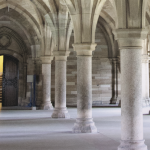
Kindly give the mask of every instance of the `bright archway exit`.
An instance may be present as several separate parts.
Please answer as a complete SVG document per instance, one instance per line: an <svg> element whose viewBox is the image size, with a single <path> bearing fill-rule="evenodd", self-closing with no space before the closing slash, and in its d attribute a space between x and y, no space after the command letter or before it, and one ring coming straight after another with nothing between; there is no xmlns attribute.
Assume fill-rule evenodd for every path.
<svg viewBox="0 0 150 150"><path fill-rule="evenodd" d="M2 82L3 76L2 78L3 72L3 64L4 58L2 54L0 57L0 111L2 107Z"/></svg>

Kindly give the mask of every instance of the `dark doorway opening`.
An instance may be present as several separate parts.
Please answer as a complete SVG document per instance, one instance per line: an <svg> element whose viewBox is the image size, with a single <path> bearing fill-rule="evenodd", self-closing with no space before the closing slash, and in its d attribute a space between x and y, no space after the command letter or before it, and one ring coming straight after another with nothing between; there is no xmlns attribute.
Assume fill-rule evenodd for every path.
<svg viewBox="0 0 150 150"><path fill-rule="evenodd" d="M11 56L7 55L3 55L3 67L2 84L2 106L6 107L7 106L18 106L18 79L19 75L18 66L18 60L15 58Z"/></svg>

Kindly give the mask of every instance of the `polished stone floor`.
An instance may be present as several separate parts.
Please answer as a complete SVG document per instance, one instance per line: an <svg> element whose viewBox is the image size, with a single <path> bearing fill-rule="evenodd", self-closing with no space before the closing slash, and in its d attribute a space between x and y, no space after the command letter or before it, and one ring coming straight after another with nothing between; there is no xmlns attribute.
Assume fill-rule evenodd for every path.
<svg viewBox="0 0 150 150"><path fill-rule="evenodd" d="M71 130L75 121L76 115L76 108L68 108L69 112L72 118L67 120L59 119L53 119L50 117L53 111L47 111L39 110L35 111L29 110L2 110L0 114L0 150L117 150L119 143L121 131L120 128L121 112L120 108L93 108L93 117L95 122L98 129L98 134L73 134ZM144 136L147 144L150 149L150 115L144 115Z"/></svg>

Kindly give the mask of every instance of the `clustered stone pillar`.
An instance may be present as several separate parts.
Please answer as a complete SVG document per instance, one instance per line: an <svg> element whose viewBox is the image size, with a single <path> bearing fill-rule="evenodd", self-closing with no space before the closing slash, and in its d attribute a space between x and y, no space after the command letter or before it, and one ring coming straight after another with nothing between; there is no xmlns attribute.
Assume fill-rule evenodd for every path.
<svg viewBox="0 0 150 150"><path fill-rule="evenodd" d="M118 60L116 59L112 59L113 74L113 85L112 98L110 104L116 104L116 103L118 99L118 65L117 67L118 63Z"/></svg>
<svg viewBox="0 0 150 150"><path fill-rule="evenodd" d="M70 116L66 107L66 67L67 57L68 57L70 52L68 51L54 51L55 61L55 108L52 115L52 118L70 118Z"/></svg>
<svg viewBox="0 0 150 150"><path fill-rule="evenodd" d="M143 107L148 106L150 105L149 102L149 56L147 55L142 55L142 91L143 103ZM149 110L148 111L149 113Z"/></svg>
<svg viewBox="0 0 150 150"><path fill-rule="evenodd" d="M75 125L74 123L73 132L76 133L96 133L97 131L97 129L94 122L93 123L92 112L92 51L96 49L95 48L96 44L73 44L73 46L75 50L77 53L77 93L77 117Z"/></svg>
<svg viewBox="0 0 150 150"><path fill-rule="evenodd" d="M121 53L121 86L122 84L121 98L122 102L121 107L121 112L122 116L121 123L121 143L119 147L118 146L118 150L147 150L147 146L144 144L143 133L143 124L142 103L142 62L142 44L143 40L142 39L146 38L146 35L147 31L135 30L125 30L121 30L121 29L116 31L116 35L118 40Z"/></svg>
<svg viewBox="0 0 150 150"><path fill-rule="evenodd" d="M48 56L44 57L41 57L42 63L42 70L43 84L42 82L43 88L43 96L42 109L47 110L52 110L53 108L51 101L51 62L53 58L52 56Z"/></svg>

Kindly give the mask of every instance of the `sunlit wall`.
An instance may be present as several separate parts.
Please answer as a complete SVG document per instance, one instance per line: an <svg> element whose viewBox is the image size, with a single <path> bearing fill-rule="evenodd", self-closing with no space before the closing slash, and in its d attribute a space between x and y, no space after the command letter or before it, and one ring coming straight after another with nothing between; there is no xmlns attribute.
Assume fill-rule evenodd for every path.
<svg viewBox="0 0 150 150"><path fill-rule="evenodd" d="M0 77L0 111L2 107L2 77ZM3 73L3 56L0 56L0 75L4 74Z"/></svg>
<svg viewBox="0 0 150 150"><path fill-rule="evenodd" d="M2 75L3 71L3 56L0 56L0 75Z"/></svg>

